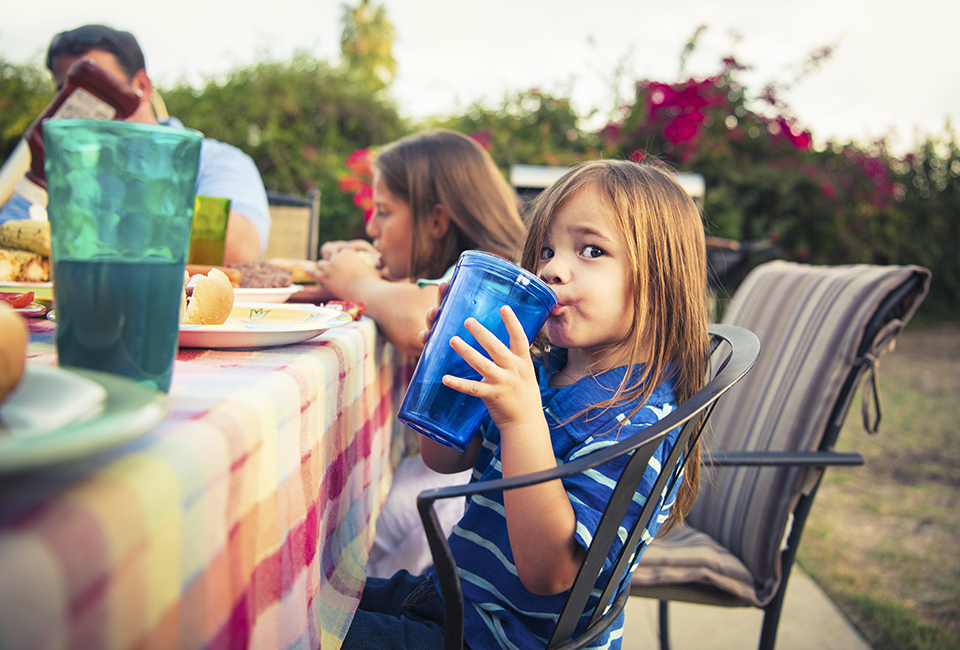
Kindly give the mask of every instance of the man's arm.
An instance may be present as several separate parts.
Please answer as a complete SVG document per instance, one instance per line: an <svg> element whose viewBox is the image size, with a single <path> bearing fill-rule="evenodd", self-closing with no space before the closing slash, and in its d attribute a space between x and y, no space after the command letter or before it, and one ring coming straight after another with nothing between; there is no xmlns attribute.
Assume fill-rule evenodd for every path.
<svg viewBox="0 0 960 650"><path fill-rule="evenodd" d="M269 209L265 189L257 167L251 158L236 147L206 138L202 145L197 195L228 198L232 201L225 247L225 263L257 261L266 247L270 225Z"/></svg>
<svg viewBox="0 0 960 650"><path fill-rule="evenodd" d="M259 260L261 247L260 235L256 227L250 219L234 210L230 210L225 245L224 264L243 263Z"/></svg>

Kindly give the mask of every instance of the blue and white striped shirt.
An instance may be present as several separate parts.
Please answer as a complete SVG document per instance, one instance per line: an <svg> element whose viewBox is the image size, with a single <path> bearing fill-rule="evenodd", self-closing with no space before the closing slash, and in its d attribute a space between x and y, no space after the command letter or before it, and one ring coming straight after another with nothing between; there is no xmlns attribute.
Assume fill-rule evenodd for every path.
<svg viewBox="0 0 960 650"><path fill-rule="evenodd" d="M502 493L473 495L463 516L448 540L456 560L465 600L464 637L471 650L501 648L521 650L546 646L569 592L548 596L535 595L525 588L518 577L508 536ZM599 416L595 409L562 425L587 407L610 399L627 370L623 367L582 379L571 386L550 388L547 370L538 364L542 403L550 430L555 457L559 464L611 445L660 420L677 407L672 380L657 387L644 407L626 419L636 402L618 405ZM562 480L577 518L576 540L587 549L614 487L628 458L624 456L606 465ZM482 426L483 445L474 468L472 482L501 479L500 432L487 417ZM624 524L627 529L635 522L657 478L663 460L669 455L680 429L672 430L651 459ZM676 486L643 532L644 539L651 539L668 516L675 497ZM619 649L623 629L623 617L589 647ZM622 530L621 538L606 559L598 584L605 584L627 534ZM576 634L583 632L600 592L592 596ZM432 568L430 572L439 591L439 584Z"/></svg>

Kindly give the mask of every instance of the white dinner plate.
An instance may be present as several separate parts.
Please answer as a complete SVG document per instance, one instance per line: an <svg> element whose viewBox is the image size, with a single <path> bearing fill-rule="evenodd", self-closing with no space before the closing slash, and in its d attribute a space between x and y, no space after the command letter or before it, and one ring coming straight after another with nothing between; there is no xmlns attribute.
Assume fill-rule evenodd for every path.
<svg viewBox="0 0 960 650"><path fill-rule="evenodd" d="M281 303L285 302L293 295L301 291L303 287L299 285L294 284L287 287L277 288L234 288L235 301L246 303Z"/></svg>
<svg viewBox="0 0 960 650"><path fill-rule="evenodd" d="M30 303L24 307L11 310L18 313L25 318L39 318L44 316L47 312L47 307L41 303L35 301Z"/></svg>
<svg viewBox="0 0 960 650"><path fill-rule="evenodd" d="M90 419L74 422L53 430L37 433L25 425L14 428L0 423L0 474L14 472L83 457L125 442L141 435L156 426L166 414L166 404L161 394L122 376L82 369L38 366L29 370L43 375L43 380L29 383L28 390L43 391L43 395L31 395L30 403L42 403L45 409L55 408L75 396L74 392L89 390L84 379L97 383L107 392L102 412ZM38 414L37 421L42 420L42 414Z"/></svg>
<svg viewBox="0 0 960 650"><path fill-rule="evenodd" d="M305 304L247 303L235 303L230 316L223 325L180 325L179 346L186 348L214 348L219 349L252 348L279 346L306 341L329 329L352 322L350 315L342 311Z"/></svg>

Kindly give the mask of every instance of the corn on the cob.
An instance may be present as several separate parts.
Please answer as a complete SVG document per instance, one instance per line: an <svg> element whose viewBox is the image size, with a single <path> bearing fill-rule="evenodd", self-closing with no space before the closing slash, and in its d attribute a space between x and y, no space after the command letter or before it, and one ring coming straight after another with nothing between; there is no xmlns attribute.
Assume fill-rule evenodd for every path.
<svg viewBox="0 0 960 650"><path fill-rule="evenodd" d="M0 248L0 282L14 282L19 274L20 268L20 263L14 255Z"/></svg>
<svg viewBox="0 0 960 650"><path fill-rule="evenodd" d="M51 252L50 233L50 225L48 221L21 220L13 220L0 224L0 247L28 251L44 257L49 257Z"/></svg>
<svg viewBox="0 0 960 650"><path fill-rule="evenodd" d="M15 276L8 280L22 282L44 282L49 280L49 260L35 253L23 250L4 248L0 248L0 254L8 263L0 266L0 268L7 267L9 274L9 260L12 260L17 270Z"/></svg>

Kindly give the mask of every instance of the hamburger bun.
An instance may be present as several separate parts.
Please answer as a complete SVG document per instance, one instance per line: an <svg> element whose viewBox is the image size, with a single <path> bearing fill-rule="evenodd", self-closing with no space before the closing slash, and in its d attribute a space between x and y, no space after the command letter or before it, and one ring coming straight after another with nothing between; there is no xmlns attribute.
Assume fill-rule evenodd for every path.
<svg viewBox="0 0 960 650"><path fill-rule="evenodd" d="M219 325L225 323L232 310L234 302L234 289L228 277L220 270L213 268L205 275L196 275L190 278L185 287L184 293L186 304L181 320L184 324L207 325ZM187 294L192 283L192 296Z"/></svg>
<svg viewBox="0 0 960 650"><path fill-rule="evenodd" d="M5 304L0 304L0 403L8 396L20 382L25 368L26 350L29 337L27 325L21 317Z"/></svg>

